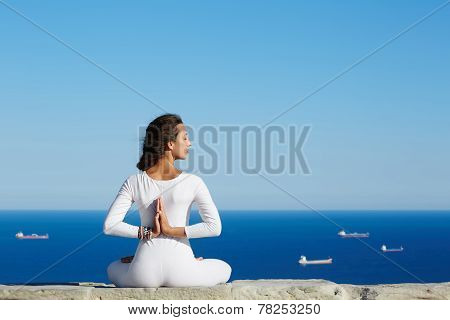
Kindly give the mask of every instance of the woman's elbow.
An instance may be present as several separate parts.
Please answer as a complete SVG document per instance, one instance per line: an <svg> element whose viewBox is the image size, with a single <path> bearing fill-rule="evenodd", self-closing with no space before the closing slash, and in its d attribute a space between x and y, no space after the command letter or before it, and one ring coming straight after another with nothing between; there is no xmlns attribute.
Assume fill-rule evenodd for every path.
<svg viewBox="0 0 450 320"><path fill-rule="evenodd" d="M222 226L220 221L215 223L214 224L211 231L213 237L214 236L220 236L222 230Z"/></svg>
<svg viewBox="0 0 450 320"><path fill-rule="evenodd" d="M111 225L108 223L104 223L103 228L103 233L106 235L112 235L112 229L113 229Z"/></svg>

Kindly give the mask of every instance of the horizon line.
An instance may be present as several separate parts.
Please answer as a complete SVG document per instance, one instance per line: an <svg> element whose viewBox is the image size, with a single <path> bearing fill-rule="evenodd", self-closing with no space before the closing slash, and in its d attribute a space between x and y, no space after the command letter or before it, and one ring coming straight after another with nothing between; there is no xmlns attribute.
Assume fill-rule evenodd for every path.
<svg viewBox="0 0 450 320"><path fill-rule="evenodd" d="M449 211L450 213L450 208L446 209L385 209L372 209L362 208L360 209L318 209L318 211L347 211L345 212L352 211L379 211L377 212L384 211ZM218 211L239 211L262 212L272 212L276 211L285 212L313 212L316 210L302 209L218 209ZM4 209L0 208L0 212L7 211L99 211L106 212L110 209ZM130 212L137 211L139 210L135 209L134 210L130 210ZM200 211L197 209L193 209L190 211Z"/></svg>

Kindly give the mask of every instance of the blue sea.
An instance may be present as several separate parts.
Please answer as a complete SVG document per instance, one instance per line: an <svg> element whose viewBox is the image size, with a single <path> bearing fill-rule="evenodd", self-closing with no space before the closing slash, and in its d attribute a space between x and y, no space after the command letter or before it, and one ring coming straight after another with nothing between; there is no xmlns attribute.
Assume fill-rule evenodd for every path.
<svg viewBox="0 0 450 320"><path fill-rule="evenodd" d="M325 279L338 283L365 284L396 283L443 282L450 281L450 212L442 211L321 211L326 218L314 212L302 211L220 211L223 228L220 237L189 240L196 256L223 259L232 266L231 280L242 279ZM124 256L134 255L138 240L102 235L103 222L106 215L105 211L56 211L0 211L0 246L2 257L0 265L0 284L38 283L91 282L108 282L106 270L109 263ZM369 232L371 237L364 239L342 239L336 234L342 226L348 232ZM301 265L297 262L302 254L309 259L333 258L333 265ZM50 240L17 240L14 235L20 231L28 234L35 233L42 234L49 233ZM379 248L385 243L388 248L403 246L404 252L382 253ZM139 217L137 211L128 213L125 221L139 226ZM190 224L201 221L197 212L192 212Z"/></svg>

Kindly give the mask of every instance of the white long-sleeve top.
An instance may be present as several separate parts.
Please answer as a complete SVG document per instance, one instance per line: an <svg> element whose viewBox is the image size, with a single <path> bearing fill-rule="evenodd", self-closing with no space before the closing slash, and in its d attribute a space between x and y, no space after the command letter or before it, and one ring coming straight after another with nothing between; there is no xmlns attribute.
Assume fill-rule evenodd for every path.
<svg viewBox="0 0 450 320"><path fill-rule="evenodd" d="M195 175L183 172L175 178L170 180L158 180L152 179L144 170L143 172L130 176L126 179L109 209L105 220L103 229L105 234L133 238L138 238L138 226L131 225L123 221L132 204L136 202L140 215L141 221L141 225L153 227L153 218L156 212L156 199L161 196L163 200L166 214L170 225L173 227L184 227L187 238L196 238L218 236L221 232L221 222L219 214L207 187L201 178ZM197 205L203 222L188 226L191 207L194 201Z"/></svg>

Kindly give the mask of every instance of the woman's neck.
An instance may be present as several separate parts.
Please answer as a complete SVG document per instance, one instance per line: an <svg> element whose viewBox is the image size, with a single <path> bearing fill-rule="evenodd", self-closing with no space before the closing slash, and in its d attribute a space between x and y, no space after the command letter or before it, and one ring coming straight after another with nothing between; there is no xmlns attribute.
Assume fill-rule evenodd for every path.
<svg viewBox="0 0 450 320"><path fill-rule="evenodd" d="M169 180L174 178L182 172L174 166L174 161L173 157L169 156L165 156L159 160L155 165L146 170L146 173L151 177L158 180Z"/></svg>

